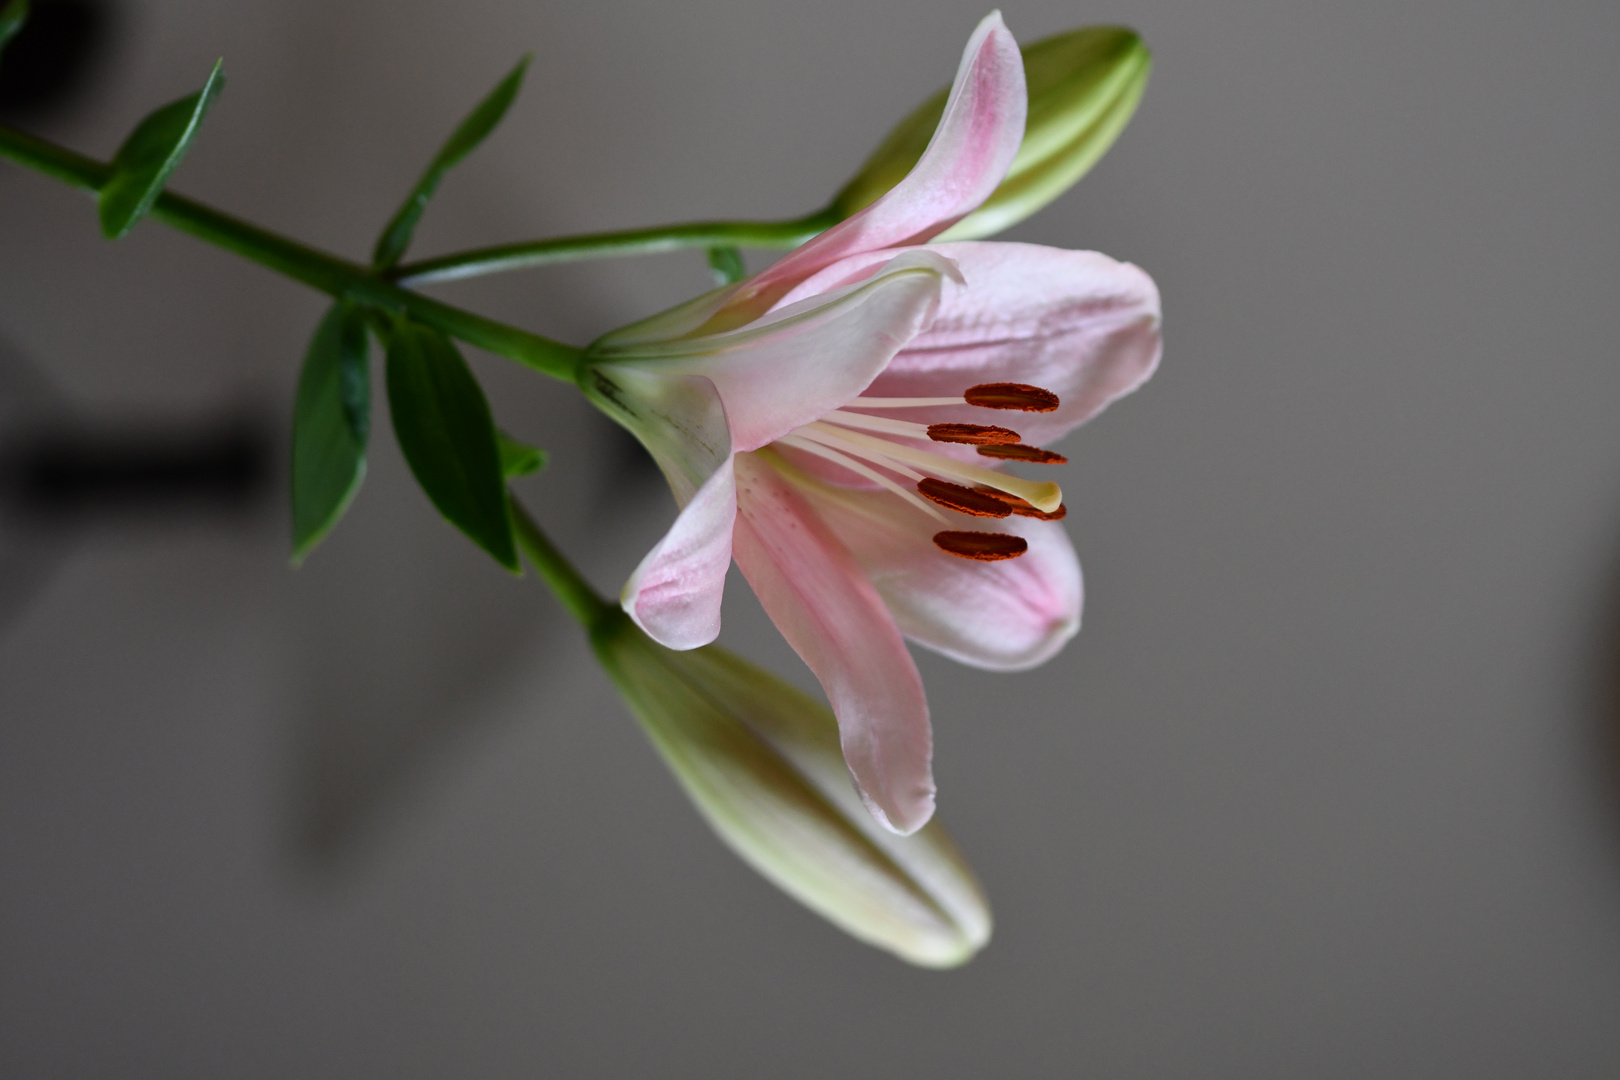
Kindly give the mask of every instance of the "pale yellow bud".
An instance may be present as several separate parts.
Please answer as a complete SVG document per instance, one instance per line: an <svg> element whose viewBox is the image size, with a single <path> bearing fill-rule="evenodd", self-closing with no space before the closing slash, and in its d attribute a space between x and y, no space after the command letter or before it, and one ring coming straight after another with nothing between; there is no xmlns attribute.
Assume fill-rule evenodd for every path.
<svg viewBox="0 0 1620 1080"><path fill-rule="evenodd" d="M895 835L876 824L855 793L839 747L836 723L830 710L768 673L714 646L676 653L653 642L620 613L601 622L591 638L599 659L692 801L723 841L767 879L853 936L924 967L950 967L966 961L989 939L991 924L987 902L970 869L937 818L908 838Z"/></svg>
<svg viewBox="0 0 1620 1080"><path fill-rule="evenodd" d="M1022 48L1029 99L1028 117L1022 145L1006 177L986 202L937 239L952 241L990 236L1034 214L1073 185L1100 159L1129 121L1142 94L1151 69L1151 55L1135 31L1118 27L1089 27L1048 38ZM949 91L945 88L899 124L834 200L833 207L839 221L870 204L902 180L919 160L940 120Z"/></svg>

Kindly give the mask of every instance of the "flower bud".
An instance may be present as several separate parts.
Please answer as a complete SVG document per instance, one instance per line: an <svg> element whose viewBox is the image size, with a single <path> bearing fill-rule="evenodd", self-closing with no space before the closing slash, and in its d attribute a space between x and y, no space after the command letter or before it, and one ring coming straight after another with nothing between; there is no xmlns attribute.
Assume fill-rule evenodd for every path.
<svg viewBox="0 0 1620 1080"><path fill-rule="evenodd" d="M976 239L992 235L1030 216L1063 193L1100 159L1129 121L1145 87L1151 68L1151 55L1135 31L1118 27L1087 27L1039 41L1022 49L1029 99L1025 138L1007 175L987 201L937 239L944 240ZM911 171L925 150L942 115L949 90L942 90L896 127L832 203L838 221L848 217L886 193Z"/></svg>
<svg viewBox="0 0 1620 1080"><path fill-rule="evenodd" d="M751 866L790 895L853 936L921 966L950 967L968 960L989 938L991 925L987 902L969 867L936 819L908 838L894 835L875 823L855 792L840 749L836 722L828 709L772 675L714 646L678 652L657 645L617 612L592 631L593 649L670 769L718 836Z"/></svg>

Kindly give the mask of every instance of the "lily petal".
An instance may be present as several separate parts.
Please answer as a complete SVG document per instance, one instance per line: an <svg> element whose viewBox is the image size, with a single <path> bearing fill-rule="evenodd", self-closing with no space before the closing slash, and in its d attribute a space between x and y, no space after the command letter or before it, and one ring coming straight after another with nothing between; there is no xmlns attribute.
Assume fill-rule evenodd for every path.
<svg viewBox="0 0 1620 1080"><path fill-rule="evenodd" d="M1059 523L1015 517L996 520L963 518L961 528L1018 535L1026 539L1029 549L1019 558L990 563L961 559L941 551L930 539L941 525L915 508L883 492L843 487L804 477L800 485L820 518L854 555L906 636L957 661L989 670L1014 671L1035 667L1055 655L1079 629L1083 596L1080 566L1066 532Z"/></svg>
<svg viewBox="0 0 1620 1080"><path fill-rule="evenodd" d="M806 277L847 256L896 246L924 243L970 213L993 193L1017 156L1023 137L1028 102L1020 48L996 11L980 22L965 49L944 112L926 151L907 177L875 202L789 254L746 283L719 318L749 318L765 310Z"/></svg>
<svg viewBox="0 0 1620 1080"><path fill-rule="evenodd" d="M713 642L720 632L724 580L731 561L733 526L738 512L733 470L728 463L714 472L682 510L672 527L636 568L621 592L621 607L650 638L671 649L688 650Z"/></svg>
<svg viewBox="0 0 1620 1080"><path fill-rule="evenodd" d="M714 384L724 402L732 440L736 450L753 450L821 416L859 394L906 344L933 321L944 281L958 276L953 264L932 251L919 249L885 260L886 264L863 280L787 305L740 329L702 336L643 344L599 344L598 356L617 370L630 366L662 376L700 376Z"/></svg>
<svg viewBox="0 0 1620 1080"><path fill-rule="evenodd" d="M641 562L621 592L621 606L648 635L671 649L690 649L713 641L720 629L720 607L725 575L730 563L731 529L737 511L731 464L731 438L723 403L713 383L699 376L657 374L638 366L602 364L591 369L581 386L596 405L636 436L661 467L682 510L667 534Z"/></svg>
<svg viewBox="0 0 1620 1080"><path fill-rule="evenodd" d="M877 397L952 396L979 382L1021 382L1054 390L1063 402L1055 412L1019 414L1016 427L1027 443L1048 443L1099 413L1111 402L1139 387L1155 371L1161 352L1159 293L1151 278L1139 268L1101 254L1014 243L964 242L933 247L959 265L966 287L947 286L936 320L898 355L867 392ZM938 421L984 422L986 411L965 405L941 410Z"/></svg>
<svg viewBox="0 0 1620 1080"><path fill-rule="evenodd" d="M800 495L762 455L740 454L736 459L739 510L734 537L733 556L778 629L819 679L837 718L844 756L861 796L876 820L904 836L922 827L933 813L935 789L931 771L931 728L922 682L891 615L856 561Z"/></svg>

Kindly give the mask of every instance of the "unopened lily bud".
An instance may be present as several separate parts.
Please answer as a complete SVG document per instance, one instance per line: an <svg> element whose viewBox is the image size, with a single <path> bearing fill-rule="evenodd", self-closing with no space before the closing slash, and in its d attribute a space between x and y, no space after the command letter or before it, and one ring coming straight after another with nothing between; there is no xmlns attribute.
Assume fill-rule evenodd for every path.
<svg viewBox="0 0 1620 1080"><path fill-rule="evenodd" d="M770 674L714 646L678 652L654 643L625 616L614 614L592 633L593 646L599 659L690 798L723 841L767 879L856 938L924 967L949 967L966 961L989 939L991 924L986 898L954 843L936 820L906 838L879 827L857 796L843 759L835 719L825 707Z"/></svg>
<svg viewBox="0 0 1620 1080"><path fill-rule="evenodd" d="M1073 185L1100 159L1129 121L1145 87L1151 68L1151 55L1135 31L1118 27L1089 27L1048 38L1022 48L1028 93L1028 115L1023 143L1007 175L987 201L937 239L962 240L990 236L1034 214ZM905 177L920 159L942 115L948 91L942 90L898 125L832 203L839 221L875 201Z"/></svg>

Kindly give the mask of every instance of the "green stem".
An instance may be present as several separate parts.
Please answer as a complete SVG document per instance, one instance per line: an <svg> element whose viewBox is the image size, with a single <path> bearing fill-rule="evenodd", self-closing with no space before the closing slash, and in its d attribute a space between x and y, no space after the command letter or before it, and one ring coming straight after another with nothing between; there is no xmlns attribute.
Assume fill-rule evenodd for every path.
<svg viewBox="0 0 1620 1080"><path fill-rule="evenodd" d="M483 348L565 381L574 382L582 350L417 294L373 274L367 267L295 242L181 196L163 193L152 208L151 217L335 297L346 296L387 311L407 314L413 319L477 347ZM0 157L91 193L97 193L110 175L110 166L0 124Z"/></svg>
<svg viewBox="0 0 1620 1080"><path fill-rule="evenodd" d="M559 551L515 498L509 498L518 544L551 590L587 631L593 631L607 618L617 614L618 609L601 598Z"/></svg>
<svg viewBox="0 0 1620 1080"><path fill-rule="evenodd" d="M597 258L654 254L684 249L729 246L778 249L796 247L837 222L836 212L830 207L798 219L779 222L704 222L564 237L471 250L405 264L392 269L388 277L404 285L448 281L550 264Z"/></svg>

